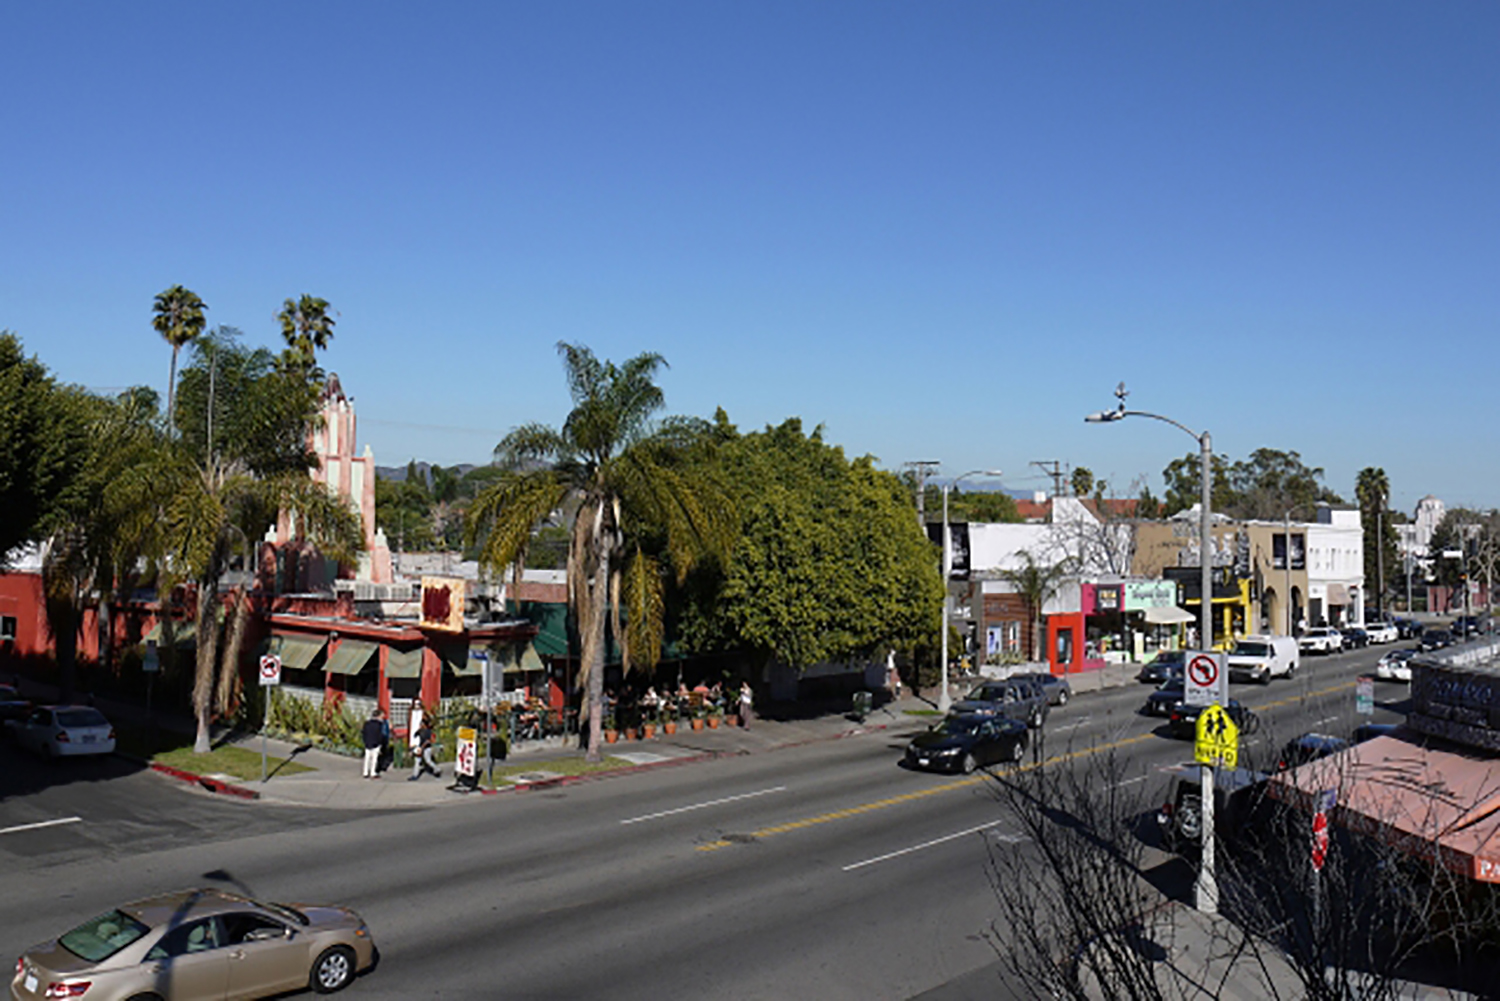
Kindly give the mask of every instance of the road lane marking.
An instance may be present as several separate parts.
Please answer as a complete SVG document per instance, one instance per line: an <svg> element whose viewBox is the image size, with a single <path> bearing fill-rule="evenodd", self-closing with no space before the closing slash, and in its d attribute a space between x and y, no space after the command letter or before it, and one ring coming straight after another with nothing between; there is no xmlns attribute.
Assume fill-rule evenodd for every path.
<svg viewBox="0 0 1500 1001"><path fill-rule="evenodd" d="M8 834L81 822L81 817L74 816L3 828L0 828L0 835Z"/></svg>
<svg viewBox="0 0 1500 1001"><path fill-rule="evenodd" d="M625 825L666 817L718 805L756 797L777 792L786 791L787 787L783 786L778 786L762 790L718 799L622 820L618 823Z"/></svg>
<svg viewBox="0 0 1500 1001"><path fill-rule="evenodd" d="M997 826L1001 821L993 821L988 823L879 856L842 867L842 871L847 872L892 859L977 833Z"/></svg>
<svg viewBox="0 0 1500 1001"><path fill-rule="evenodd" d="M1147 775L1142 775L1135 778L1121 781L1115 784L1114 788L1121 788L1139 783L1147 780L1151 776Z"/></svg>
<svg viewBox="0 0 1500 1001"><path fill-rule="evenodd" d="M1339 721L1341 717L1337 716L1332 716L1317 721L1311 725L1315 727L1329 723Z"/></svg>

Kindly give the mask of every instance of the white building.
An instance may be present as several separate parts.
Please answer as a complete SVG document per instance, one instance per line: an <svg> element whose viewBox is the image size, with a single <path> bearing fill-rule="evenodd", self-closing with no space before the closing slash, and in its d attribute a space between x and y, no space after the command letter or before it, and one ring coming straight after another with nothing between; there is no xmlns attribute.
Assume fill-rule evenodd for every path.
<svg viewBox="0 0 1500 1001"><path fill-rule="evenodd" d="M1320 506L1317 522L1307 525L1308 623L1339 625L1364 622L1364 577L1363 530L1360 512L1356 509L1345 510Z"/></svg>

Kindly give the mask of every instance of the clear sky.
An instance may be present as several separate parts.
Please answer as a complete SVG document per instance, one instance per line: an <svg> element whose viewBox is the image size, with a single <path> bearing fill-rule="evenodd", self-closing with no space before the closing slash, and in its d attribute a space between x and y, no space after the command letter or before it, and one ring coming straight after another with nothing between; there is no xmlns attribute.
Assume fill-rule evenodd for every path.
<svg viewBox="0 0 1500 1001"><path fill-rule="evenodd" d="M665 354L668 409L707 416L720 404L743 429L798 416L853 454L873 453L885 466L936 458L948 474L998 465L1013 489L1043 485L1030 460L1084 465L1123 489L1194 448L1187 436L1151 421L1085 426L1123 378L1136 405L1212 431L1217 449L1236 459L1261 446L1297 450L1348 497L1358 468L1383 465L1400 509L1432 491L1451 504L1500 505L1497 321L1500 314L1500 6L1494 3L861 2L104 3L79 2L0 7L0 320L63 379L99 389L166 382L170 351L149 326L152 296L178 282L205 298L210 323L238 326L252 343L279 344L274 314L284 298L306 292L328 298L340 316L326 365L357 398L361 434L381 463L485 461L504 431L526 420L559 421L568 403L554 344L576 340L617 361L646 349Z"/></svg>

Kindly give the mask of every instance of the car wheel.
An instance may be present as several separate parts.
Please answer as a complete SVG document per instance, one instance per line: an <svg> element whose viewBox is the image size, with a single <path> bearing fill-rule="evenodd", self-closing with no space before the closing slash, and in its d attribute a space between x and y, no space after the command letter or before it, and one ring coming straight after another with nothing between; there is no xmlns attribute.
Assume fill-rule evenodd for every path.
<svg viewBox="0 0 1500 1001"><path fill-rule="evenodd" d="M1057 703L1059 706L1063 706L1068 703L1070 696L1069 692L1066 690L1059 691Z"/></svg>
<svg viewBox="0 0 1500 1001"><path fill-rule="evenodd" d="M1013 763L1019 764L1023 759L1026 747L1026 740L1022 737L1018 737L1014 742L1011 749L1009 760Z"/></svg>
<svg viewBox="0 0 1500 1001"><path fill-rule="evenodd" d="M314 962L309 979L311 989L320 994L333 993L345 987L352 980L355 970L355 954L346 946L334 946L323 951Z"/></svg>
<svg viewBox="0 0 1500 1001"><path fill-rule="evenodd" d="M1197 795L1184 795L1179 802L1175 815L1175 826L1178 837L1184 841L1194 843L1201 841L1202 827L1201 797Z"/></svg>
<svg viewBox="0 0 1500 1001"><path fill-rule="evenodd" d="M1043 715L1042 710L1038 709L1033 711L1028 725L1033 729L1042 727L1043 722Z"/></svg>
<svg viewBox="0 0 1500 1001"><path fill-rule="evenodd" d="M126 1001L164 1001L160 995L153 993L143 993L141 994L133 995L126 999Z"/></svg>
<svg viewBox="0 0 1500 1001"><path fill-rule="evenodd" d="M977 769L977 761L972 753L966 753L963 757L960 764L960 768L964 775L971 774Z"/></svg>

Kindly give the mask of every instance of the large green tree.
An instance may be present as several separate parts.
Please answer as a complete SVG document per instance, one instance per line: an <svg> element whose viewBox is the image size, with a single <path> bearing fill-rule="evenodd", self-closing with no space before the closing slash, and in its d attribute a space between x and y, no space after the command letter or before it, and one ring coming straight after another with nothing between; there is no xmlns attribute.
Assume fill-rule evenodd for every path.
<svg viewBox="0 0 1500 1001"><path fill-rule="evenodd" d="M179 351L198 337L204 329L206 306L198 295L181 285L173 285L154 298L152 326L172 348L167 401L167 421L170 428L175 414L176 374Z"/></svg>
<svg viewBox="0 0 1500 1001"><path fill-rule="evenodd" d="M1297 452L1262 448L1256 450L1246 459L1232 462L1225 456L1216 453L1213 457L1211 500L1214 511L1234 518L1276 520L1295 507L1310 507L1320 501L1342 505L1342 498L1321 483L1324 473L1322 467L1308 467ZM1200 499L1199 454L1193 452L1170 463L1162 473L1167 487L1161 511L1165 517L1190 508Z"/></svg>
<svg viewBox="0 0 1500 1001"><path fill-rule="evenodd" d="M721 410L714 430L720 444L715 457L736 496L741 518L741 531L728 559L706 568L683 614L683 637L692 649L747 652L763 662L772 659L797 668L894 649L930 648L939 636L942 590L936 552L913 517L910 490L897 475L876 469L869 456L849 461L841 448L825 443L820 428L808 435L796 417L757 433L739 434Z"/></svg>
<svg viewBox="0 0 1500 1001"><path fill-rule="evenodd" d="M622 648L624 669L654 667L660 656L668 578L681 582L703 555L727 550L734 533L733 505L700 458L707 439L702 421L657 417L666 402L655 378L666 362L659 354L642 353L619 365L598 358L585 346L559 343L573 406L560 428L534 423L514 429L495 448L496 459L507 473L477 497L469 510L467 536L487 568L520 567L535 527L566 505L575 506L567 565L569 597L582 640L582 682L586 687L590 761L601 757L603 678L608 623Z"/></svg>

